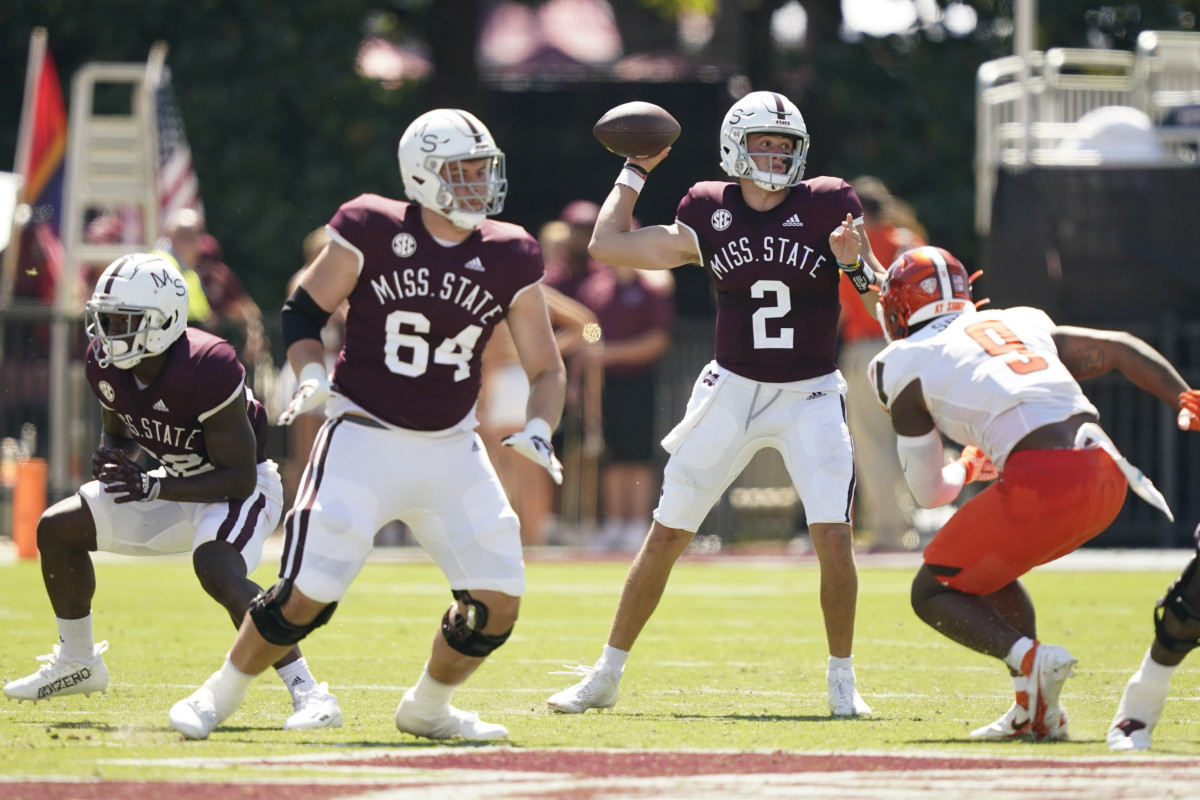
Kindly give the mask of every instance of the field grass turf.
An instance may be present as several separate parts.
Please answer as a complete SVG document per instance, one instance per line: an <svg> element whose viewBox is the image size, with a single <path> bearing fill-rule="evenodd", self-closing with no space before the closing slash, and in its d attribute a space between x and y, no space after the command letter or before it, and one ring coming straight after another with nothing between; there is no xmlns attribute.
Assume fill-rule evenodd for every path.
<svg viewBox="0 0 1200 800"><path fill-rule="evenodd" d="M626 570L627 561L531 560L520 622L510 640L456 695L454 703L510 728L514 747L906 753L927 751L974 756L1108 757L1103 738L1127 678L1138 665L1152 635L1151 610L1178 570L1133 572L1036 571L1025 578L1038 606L1041 639L1067 647L1080 662L1064 693L1073 740L1061 743L973 743L967 733L1004 713L1011 701L1011 683L1000 663L959 647L918 621L908 604L912 568L861 567L856 652L859 689L876 713L868 718L833 722L824 706L826 650L817 594L818 571L812 558L686 559L677 566L665 597L630 658L616 708L567 717L548 711L546 697L576 680L548 673L568 664L592 664L600 653ZM0 699L0 778L213 779L213 774L178 766L120 763L140 759L331 755L344 748L429 746L394 729L393 714L402 692L419 674L450 592L439 571L425 561L368 564L332 620L302 645L318 680L330 682L346 717L341 729L284 733L280 727L292 707L285 689L272 671L258 678L241 709L205 742L187 742L167 726L166 710L218 668L234 634L224 614L199 588L186 558L138 559L98 558L95 634L112 645L105 657L111 676L107 695L74 696L33 704ZM35 655L48 652L57 634L36 561L0 566L0 615L3 619L0 677L12 680L36 669ZM1194 656L1176 674L1164 719L1155 733L1155 755L1200 756L1200 721L1195 700L1200 679ZM273 582L274 563L265 563L254 576L262 584ZM222 777L237 779L233 766Z"/></svg>

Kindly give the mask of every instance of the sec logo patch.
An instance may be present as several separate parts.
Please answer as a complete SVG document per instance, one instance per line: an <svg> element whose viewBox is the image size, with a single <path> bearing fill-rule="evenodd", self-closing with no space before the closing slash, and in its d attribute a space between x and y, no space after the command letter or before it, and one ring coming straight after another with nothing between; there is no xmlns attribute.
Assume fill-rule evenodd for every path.
<svg viewBox="0 0 1200 800"><path fill-rule="evenodd" d="M417 248L417 244L414 237L408 233L400 233L393 238L392 243L392 248L394 253L401 258L406 258L414 254Z"/></svg>
<svg viewBox="0 0 1200 800"><path fill-rule="evenodd" d="M727 209L719 209L712 214L711 221L712 227L718 231L722 231L728 228L732 222L732 215Z"/></svg>

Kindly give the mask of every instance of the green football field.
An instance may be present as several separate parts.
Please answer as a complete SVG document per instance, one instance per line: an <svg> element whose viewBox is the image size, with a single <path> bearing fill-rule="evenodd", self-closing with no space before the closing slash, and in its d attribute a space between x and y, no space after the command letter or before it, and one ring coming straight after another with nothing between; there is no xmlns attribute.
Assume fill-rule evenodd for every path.
<svg viewBox="0 0 1200 800"><path fill-rule="evenodd" d="M549 712L544 699L575 678L549 674L565 665L592 664L600 653L628 561L531 558L521 618L510 640L455 697L455 704L510 728L513 746L527 750L549 748L908 753L928 751L975 756L1109 757L1103 737L1126 681L1150 643L1152 606L1187 559L1170 570L1128 571L1037 570L1025 579L1040 610L1040 638L1067 647L1080 662L1063 695L1071 720L1071 741L1059 743L974 743L966 734L1002 714L1011 702L1011 683L1000 663L958 647L920 622L909 608L908 589L915 564L862 567L855 654L859 689L876 714L856 720L832 721L825 708L825 644L817 597L818 571L811 557L685 558L676 569L665 597L630 659L616 708L567 717ZM419 674L450 592L438 570L419 557L368 565L329 624L302 645L318 680L327 681L340 700L346 723L337 730L285 732L279 728L290 710L289 696L273 671L258 678L243 707L206 742L186 742L167 726L167 709L219 667L234 629L198 586L187 559L99 559L94 611L96 638L109 640L107 695L75 696L35 704L0 701L0 779L43 777L118 780L212 780L212 773L164 758L253 758L334 753L340 748L405 747L417 741L394 730L393 711L403 691ZM4 643L0 651L0 677L10 680L32 672L56 639L54 623L36 561L0 566ZM1200 756L1199 662L1186 662L1174 679L1171 699L1155 737L1155 755ZM270 584L274 566L269 559L254 577Z"/></svg>

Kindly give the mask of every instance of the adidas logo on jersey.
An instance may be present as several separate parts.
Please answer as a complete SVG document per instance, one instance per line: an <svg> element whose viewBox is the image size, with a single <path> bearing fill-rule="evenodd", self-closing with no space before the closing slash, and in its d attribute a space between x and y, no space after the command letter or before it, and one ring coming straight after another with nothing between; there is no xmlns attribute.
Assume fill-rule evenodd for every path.
<svg viewBox="0 0 1200 800"><path fill-rule="evenodd" d="M794 214L781 224L784 227L803 227L804 223L799 219L798 214Z"/></svg>
<svg viewBox="0 0 1200 800"><path fill-rule="evenodd" d="M826 392L820 391L814 392L809 394L806 400L811 400L819 398L824 396Z"/></svg>
<svg viewBox="0 0 1200 800"><path fill-rule="evenodd" d="M169 409L163 401L164 400L158 399L155 403L152 408L157 411L169 413Z"/></svg>
<svg viewBox="0 0 1200 800"><path fill-rule="evenodd" d="M464 264L464 268L469 270L481 272L486 271L479 257L476 257L471 259Z"/></svg>

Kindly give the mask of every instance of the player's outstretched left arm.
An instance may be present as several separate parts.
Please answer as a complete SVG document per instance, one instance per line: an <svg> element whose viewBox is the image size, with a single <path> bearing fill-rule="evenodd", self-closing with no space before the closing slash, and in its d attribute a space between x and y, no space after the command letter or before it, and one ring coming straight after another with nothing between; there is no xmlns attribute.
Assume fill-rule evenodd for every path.
<svg viewBox="0 0 1200 800"><path fill-rule="evenodd" d="M851 214L847 212L844 221L829 235L829 244L840 270L846 274L868 308L873 308L872 298L866 296L882 277L884 270L872 252L865 229L862 225L855 225Z"/></svg>
<svg viewBox="0 0 1200 800"><path fill-rule="evenodd" d="M1099 376L1116 369L1137 387L1159 398L1179 414L1179 427L1185 430L1200 430L1200 424L1194 418L1200 410L1200 393L1192 389L1168 360L1148 343L1130 333L1071 326L1057 326L1052 335L1061 361L1078 381Z"/></svg>
<svg viewBox="0 0 1200 800"><path fill-rule="evenodd" d="M534 285L520 293L512 303L507 319L520 360L529 380L530 389L525 430L504 438L502 443L545 468L558 485L562 483L562 467L553 450L550 439L553 430L559 423L565 399L566 372L551 326L541 285Z"/></svg>

